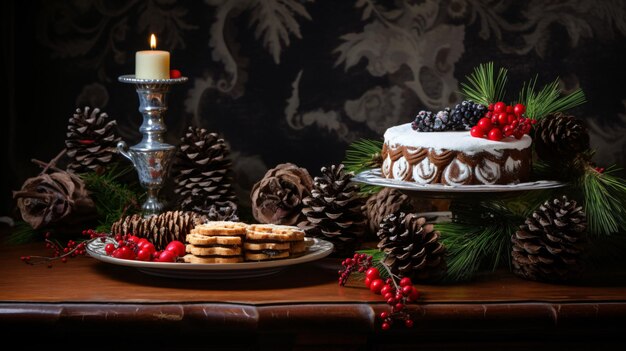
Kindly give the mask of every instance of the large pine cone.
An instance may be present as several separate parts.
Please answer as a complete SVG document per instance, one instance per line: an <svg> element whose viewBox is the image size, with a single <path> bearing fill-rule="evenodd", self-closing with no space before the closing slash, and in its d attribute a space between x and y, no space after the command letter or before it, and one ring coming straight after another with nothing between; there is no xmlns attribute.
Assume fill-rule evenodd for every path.
<svg viewBox="0 0 626 351"><path fill-rule="evenodd" d="M312 178L306 169L298 167L290 162L284 164L280 164L266 173L263 178L253 186L251 194L252 209L252 213L255 219L261 223L268 223L284 225L295 225L303 220L303 216L301 212L303 205L302 200L310 194L313 184Z"/></svg>
<svg viewBox="0 0 626 351"><path fill-rule="evenodd" d="M586 216L581 207L574 200L568 200L565 196L544 203L525 222L516 233L512 235L512 261L514 273L526 279L548 281L564 281L575 278L582 272L582 256L586 241Z"/></svg>
<svg viewBox="0 0 626 351"><path fill-rule="evenodd" d="M303 200L305 207L301 210L307 219L298 225L305 230L308 236L325 238L335 244L335 253L342 254L353 252L360 242L365 234L366 220L362 212L363 200L359 193L359 187L351 182L352 174L344 171L344 164L337 166L323 167L321 171L322 175L314 178L314 185L310 196Z"/></svg>
<svg viewBox="0 0 626 351"><path fill-rule="evenodd" d="M205 222L206 218L204 215L193 212L173 211L169 211L157 215L153 215L147 218L137 214L121 218L112 225L111 230L111 234L132 234L140 237L144 237L154 244L155 247L158 251L164 249L168 243L174 240L185 242L185 236L198 224Z"/></svg>
<svg viewBox="0 0 626 351"><path fill-rule="evenodd" d="M579 153L586 151L590 148L590 138L587 129L582 120L570 115L566 115L562 113L555 113L542 118L535 127L535 137L533 141L538 157L547 161L563 161L573 159Z"/></svg>
<svg viewBox="0 0 626 351"><path fill-rule="evenodd" d="M219 208L226 207L231 207L233 212L237 212L236 197L232 185L232 178L231 161L229 157L230 151L224 140L219 138L216 133L209 133L206 129L189 127L187 132L181 139L181 144L177 153L174 169L175 193L179 195L179 206L182 210L208 214L213 204Z"/></svg>
<svg viewBox="0 0 626 351"><path fill-rule="evenodd" d="M440 233L434 229L433 224L426 224L426 219L415 214L399 212L386 216L383 220L377 234L380 240L378 248L386 254L383 263L390 268L392 273L401 277L409 277L414 281L440 278L446 269L445 256L446 249L439 241Z"/></svg>
<svg viewBox="0 0 626 351"><path fill-rule="evenodd" d="M237 214L237 205L230 201L222 205L213 204L209 209L208 213L206 215L208 221L229 221L236 222L240 221L240 220Z"/></svg>
<svg viewBox="0 0 626 351"><path fill-rule="evenodd" d="M110 120L108 115L96 108L90 112L90 107L85 107L83 111L78 107L70 119L68 124L65 143L67 150L67 154L71 159L67 169L80 173L83 172L96 171L105 166L117 156L117 144L121 139L117 134L116 125L116 120Z"/></svg>
<svg viewBox="0 0 626 351"><path fill-rule="evenodd" d="M364 207L364 211L367 218L370 231L375 236L380 228L380 224L384 218L390 214L400 212L413 212L414 208L409 197L400 191L393 188L384 188L376 193L371 195L367 200Z"/></svg>
<svg viewBox="0 0 626 351"><path fill-rule="evenodd" d="M35 229L43 228L55 223L61 222L69 217L92 217L95 213L95 205L89 194L83 181L76 175L62 170L48 174L44 173L32 178L27 179L20 190L13 192L13 198L17 200L17 206L24 221L28 223Z"/></svg>

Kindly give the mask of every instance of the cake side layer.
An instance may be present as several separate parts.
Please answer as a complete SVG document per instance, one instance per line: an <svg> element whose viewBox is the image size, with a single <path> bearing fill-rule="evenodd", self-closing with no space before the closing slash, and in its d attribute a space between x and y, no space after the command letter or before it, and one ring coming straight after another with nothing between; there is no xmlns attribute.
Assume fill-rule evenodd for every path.
<svg viewBox="0 0 626 351"><path fill-rule="evenodd" d="M469 185L513 184L528 181L530 177L531 167L531 139L528 135L519 140L514 139L501 142L494 142L469 136L469 132L418 133L410 129L413 136L412 145L404 145L397 142L397 138L387 139L389 135L398 135L393 133L385 133L385 141L382 152L383 163L382 168L383 177L424 184ZM417 146L420 140L424 140L423 134L428 134L426 146ZM465 142L467 136L480 142ZM461 150L464 146L468 150Z"/></svg>

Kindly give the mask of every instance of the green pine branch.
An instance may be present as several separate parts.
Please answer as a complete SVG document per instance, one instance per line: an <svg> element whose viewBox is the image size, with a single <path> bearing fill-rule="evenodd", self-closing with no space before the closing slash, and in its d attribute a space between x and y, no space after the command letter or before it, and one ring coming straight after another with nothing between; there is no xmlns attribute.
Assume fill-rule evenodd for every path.
<svg viewBox="0 0 626 351"><path fill-rule="evenodd" d="M473 73L466 77L467 83L461 83L461 92L464 97L478 103L486 106L492 103L504 100L506 94L505 89L508 71L504 68L499 69L497 76L494 73L494 66L493 61L485 64L481 64L474 69Z"/></svg>
<svg viewBox="0 0 626 351"><path fill-rule="evenodd" d="M131 166L121 167L117 165L113 165L107 169L104 173L99 173L93 172L81 174L81 176L94 201L99 219L99 226L95 229L100 232L108 232L112 224L122 216L138 212L139 208L139 203L142 192L136 183L127 184L121 181L128 173L135 171Z"/></svg>
<svg viewBox="0 0 626 351"><path fill-rule="evenodd" d="M524 221L524 217L511 211L503 202L496 201L488 203L484 202L477 204L461 203L453 204L451 210L454 216L452 222L435 224L435 228L441 233L441 240L447 251L446 261L448 270L446 280L454 282L470 280L479 272L484 269L494 270L505 264L510 266L511 236Z"/></svg>
<svg viewBox="0 0 626 351"><path fill-rule="evenodd" d="M360 139L350 144L346 151L345 159L343 162L347 171L352 172L355 174L359 173L368 169L381 167L382 163L381 152L383 145L382 141L367 139Z"/></svg>
<svg viewBox="0 0 626 351"><path fill-rule="evenodd" d="M582 192L584 196L584 207L587 215L588 229L589 234L596 237L626 232L626 180L615 174L621 170L614 166L608 168L603 173L597 172L593 167L588 166L585 172L579 179L576 185Z"/></svg>
<svg viewBox="0 0 626 351"><path fill-rule="evenodd" d="M519 102L525 105L526 109L526 116L533 119L540 119L552 113L562 112L585 103L586 99L583 91L579 88L567 95L562 95L558 78L546 85L539 91L536 90L537 76L524 84L523 85L519 95Z"/></svg>

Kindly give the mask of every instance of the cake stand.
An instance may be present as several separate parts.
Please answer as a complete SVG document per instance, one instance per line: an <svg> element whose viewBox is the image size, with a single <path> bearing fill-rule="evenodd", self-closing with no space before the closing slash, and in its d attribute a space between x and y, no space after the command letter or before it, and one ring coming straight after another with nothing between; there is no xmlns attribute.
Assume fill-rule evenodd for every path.
<svg viewBox="0 0 626 351"><path fill-rule="evenodd" d="M353 181L364 184L392 188L397 189L413 199L421 200L428 199L440 199L469 204L485 201L508 200L527 195L528 193L542 191L547 192L566 187L569 184L561 182L548 180L535 181L508 185L464 185L454 186L439 184L420 184L413 182L384 178L381 173L381 169L371 169L361 172L353 177ZM420 216L426 217L429 222L446 222L452 220L453 214L449 211L435 212L420 213Z"/></svg>

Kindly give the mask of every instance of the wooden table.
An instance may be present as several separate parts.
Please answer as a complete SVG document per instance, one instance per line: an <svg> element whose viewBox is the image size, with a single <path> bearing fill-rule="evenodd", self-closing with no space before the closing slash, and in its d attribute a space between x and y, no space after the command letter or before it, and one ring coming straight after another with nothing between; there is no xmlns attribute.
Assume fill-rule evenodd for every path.
<svg viewBox="0 0 626 351"><path fill-rule="evenodd" d="M130 268L107 264L88 257L79 257L64 264L57 262L53 268L25 265L18 258L25 255L47 254L42 243L21 246L0 246L0 329L4 335L3 341L16 340L23 348L47 347L57 344L67 348L112 349L207 349L329 350L394 349L447 350L556 349L580 350L613 348L626 345L626 274L596 275L594 279L576 286L555 285L523 281L506 272L490 273L471 283L452 285L419 285L423 295L421 303L409 306L416 322L412 330L399 325L388 331L381 331L378 315L389 307L365 288L337 286L337 261L329 259L290 268L273 276L237 281L182 280L154 277Z"/></svg>

